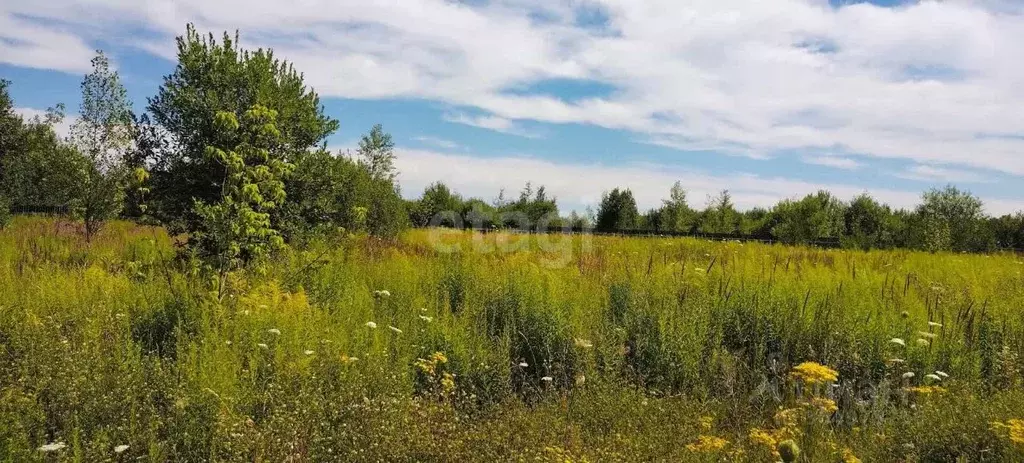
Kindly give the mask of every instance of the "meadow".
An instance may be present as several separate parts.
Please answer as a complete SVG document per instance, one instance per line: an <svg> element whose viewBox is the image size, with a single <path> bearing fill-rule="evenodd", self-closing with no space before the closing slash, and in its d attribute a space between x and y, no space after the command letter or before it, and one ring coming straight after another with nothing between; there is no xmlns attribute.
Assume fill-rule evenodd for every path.
<svg viewBox="0 0 1024 463"><path fill-rule="evenodd" d="M283 250L264 266L212 281L192 263L176 258L174 241L163 229L113 221L87 243L74 225L47 218L17 217L0 235L0 461L685 461L923 461L1024 461L1024 257L1012 254L978 255L905 251L853 251L689 239L524 235L416 229L392 241L340 233Z"/></svg>

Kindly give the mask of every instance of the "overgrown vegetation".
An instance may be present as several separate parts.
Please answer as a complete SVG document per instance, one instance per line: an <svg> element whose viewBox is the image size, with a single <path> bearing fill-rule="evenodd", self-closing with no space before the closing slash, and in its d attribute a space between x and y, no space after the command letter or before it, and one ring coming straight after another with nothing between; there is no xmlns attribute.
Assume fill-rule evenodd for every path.
<svg viewBox="0 0 1024 463"><path fill-rule="evenodd" d="M591 461L776 461L792 453L800 461L1019 461L1024 455L1019 429L1024 407L1024 322L1024 261L1015 255L978 256L891 251L870 253L679 239L566 236L551 244L542 236L411 231L390 244L365 236L343 236L277 252L257 270L231 271L219 296L199 271L174 257L172 239L161 229L115 221L91 239L51 219L16 217L0 238L0 455L9 461L145 459L159 461L313 460L382 461L492 460ZM550 256L568 252L558 265Z"/></svg>

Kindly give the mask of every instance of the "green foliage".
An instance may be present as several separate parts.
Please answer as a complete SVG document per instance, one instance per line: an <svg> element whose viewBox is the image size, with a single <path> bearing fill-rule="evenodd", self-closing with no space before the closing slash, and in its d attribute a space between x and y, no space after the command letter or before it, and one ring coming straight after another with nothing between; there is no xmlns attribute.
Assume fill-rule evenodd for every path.
<svg viewBox="0 0 1024 463"><path fill-rule="evenodd" d="M737 233L739 229L741 218L740 214L735 208L728 190L724 190L716 197L709 200L708 205L701 215L699 229L703 233L730 234Z"/></svg>
<svg viewBox="0 0 1024 463"><path fill-rule="evenodd" d="M984 215L983 204L980 199L968 192L962 191L950 185L942 189L932 189L922 195L922 203L917 210L923 224L925 249L934 250L975 251L986 250L991 246L990 237L982 228Z"/></svg>
<svg viewBox="0 0 1024 463"><path fill-rule="evenodd" d="M37 118L22 125L18 137L19 141L0 161L0 191L4 192L13 208L49 207L58 207L67 206L83 196L83 173L87 171L88 161L75 148L59 139L52 127L63 120L63 108L59 106L49 110L45 118Z"/></svg>
<svg viewBox="0 0 1024 463"><path fill-rule="evenodd" d="M216 126L222 137L207 149L207 156L224 167L225 175L222 184L222 195L218 203L209 204L196 200L196 213L202 220L196 228L189 230L189 240L199 257L205 260L222 275L251 261L265 258L269 253L284 246L279 231L271 227L270 212L285 201L284 179L294 167L282 157L282 136L276 125L277 111L258 105L245 112L240 122L231 111L217 113Z"/></svg>
<svg viewBox="0 0 1024 463"><path fill-rule="evenodd" d="M640 218L632 192L628 189L621 190L616 188L602 196L602 200L598 210L595 227L597 231L610 232L620 230L629 230L638 228Z"/></svg>
<svg viewBox="0 0 1024 463"><path fill-rule="evenodd" d="M412 212L412 220L415 225L420 226L462 226L460 213L463 209L462 198L456 194L446 185L440 181L427 186Z"/></svg>
<svg viewBox="0 0 1024 463"><path fill-rule="evenodd" d="M773 214L775 218L775 224L772 231L774 236L784 243L807 243L819 238L837 238L842 235L844 228L844 211L845 207L841 202L826 191L820 191L815 194L807 196L799 201L784 200L774 207Z"/></svg>
<svg viewBox="0 0 1024 463"><path fill-rule="evenodd" d="M298 165L308 149L319 145L338 128L338 122L325 115L316 93L305 86L302 75L287 62L276 59L272 51L262 49L250 51L239 48L238 39L225 33L219 42L211 35L202 37L190 24L185 34L177 39L178 63L173 73L165 77L156 96L150 99L148 109L154 124L171 137L173 149L160 149L163 143L150 143L158 148L147 154L147 163L152 165L151 174L152 191L151 212L164 221L187 229L196 227L192 222L203 219L190 213L195 200L209 204L219 201L227 166L205 154L208 146L238 146L239 140L225 142L217 126L218 113L231 112L240 120L245 112L259 105L277 113L276 125L280 134L279 146L284 161Z"/></svg>
<svg viewBox="0 0 1024 463"><path fill-rule="evenodd" d="M378 124L372 127L370 132L362 137L359 143L357 154L360 160L360 164L369 172L372 178L386 180L393 183L398 173L394 164L395 155L393 150L395 145L390 134L383 131L382 125Z"/></svg>
<svg viewBox="0 0 1024 463"><path fill-rule="evenodd" d="M81 188L72 203L74 212L84 220L87 239L91 239L103 222L117 216L121 210L125 186L129 174L123 163L125 154L131 142L131 121L130 104L117 72L110 69L108 59L101 51L92 60L93 71L85 77L82 83L82 100L79 117L72 129L71 142L86 159L79 180Z"/></svg>

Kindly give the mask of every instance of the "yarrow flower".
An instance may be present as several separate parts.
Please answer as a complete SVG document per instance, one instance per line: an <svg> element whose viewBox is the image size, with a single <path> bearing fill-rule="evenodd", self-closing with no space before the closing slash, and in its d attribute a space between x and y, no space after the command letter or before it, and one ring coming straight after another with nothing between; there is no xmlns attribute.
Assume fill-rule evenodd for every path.
<svg viewBox="0 0 1024 463"><path fill-rule="evenodd" d="M916 341L918 345L923 347L927 347L932 343L928 340L923 338L918 338Z"/></svg>
<svg viewBox="0 0 1024 463"><path fill-rule="evenodd" d="M542 381L547 382L552 382L553 380L554 379L550 376L545 376L541 378Z"/></svg>
<svg viewBox="0 0 1024 463"><path fill-rule="evenodd" d="M365 325L369 328L371 329L375 329L377 328L377 324L376 323L372 321L368 321Z"/></svg>
<svg viewBox="0 0 1024 463"><path fill-rule="evenodd" d="M389 329L394 332L400 334L404 332L400 329L394 326L389 325Z"/></svg>
<svg viewBox="0 0 1024 463"><path fill-rule="evenodd" d="M387 290L377 290L373 293L375 298L386 298L391 296L391 293Z"/></svg>
<svg viewBox="0 0 1024 463"><path fill-rule="evenodd" d="M432 322L433 320L433 318L428 316L423 315L419 315L419 318L423 320L428 323Z"/></svg>
<svg viewBox="0 0 1024 463"><path fill-rule="evenodd" d="M273 328L272 329L268 329L267 332L274 335L281 335L281 331L279 329Z"/></svg>
<svg viewBox="0 0 1024 463"><path fill-rule="evenodd" d="M119 454L124 452L129 449L129 445L119 445L114 448L114 452Z"/></svg>
<svg viewBox="0 0 1024 463"><path fill-rule="evenodd" d="M269 347L267 344L263 343L258 343L257 346L263 349L268 349Z"/></svg>
<svg viewBox="0 0 1024 463"><path fill-rule="evenodd" d="M575 338L574 341L576 346L581 348L588 349L593 347L593 343L591 341L584 339L579 338Z"/></svg>
<svg viewBox="0 0 1024 463"><path fill-rule="evenodd" d="M67 447L66 443L61 442L52 443L46 444L42 446L37 449L41 452L52 452L61 450Z"/></svg>
<svg viewBox="0 0 1024 463"><path fill-rule="evenodd" d="M902 375L903 380L904 379L911 379L915 377L915 373L913 372L907 372Z"/></svg>
<svg viewBox="0 0 1024 463"><path fill-rule="evenodd" d="M938 382L942 381L941 377L935 374L929 374L924 377L927 379Z"/></svg>
<svg viewBox="0 0 1024 463"><path fill-rule="evenodd" d="M305 355L309 356L314 354L315 352L312 350L305 350L304 353Z"/></svg>
<svg viewBox="0 0 1024 463"><path fill-rule="evenodd" d="M906 348L906 344L904 340L900 338L892 338L889 342L893 344L895 344L899 345Z"/></svg>
<svg viewBox="0 0 1024 463"><path fill-rule="evenodd" d="M942 371L937 370L936 369L935 374L945 379L949 377L949 374L946 373Z"/></svg>
<svg viewBox="0 0 1024 463"><path fill-rule="evenodd" d="M943 327L944 326L940 323L932 321L931 321L927 323L930 327L939 328Z"/></svg>
<svg viewBox="0 0 1024 463"><path fill-rule="evenodd" d="M522 368L526 368L529 367L529 364L525 362L521 362L517 365Z"/></svg>

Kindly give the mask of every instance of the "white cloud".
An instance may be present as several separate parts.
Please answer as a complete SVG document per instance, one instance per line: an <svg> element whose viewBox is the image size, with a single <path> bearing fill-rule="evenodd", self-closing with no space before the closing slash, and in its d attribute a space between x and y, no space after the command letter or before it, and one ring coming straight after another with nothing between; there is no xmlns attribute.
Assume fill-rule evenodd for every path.
<svg viewBox="0 0 1024 463"><path fill-rule="evenodd" d="M529 138L539 138L539 135L527 131L520 127L511 120L502 117L494 116L471 116L461 113L450 113L444 115L444 119L449 122L466 125Z"/></svg>
<svg viewBox="0 0 1024 463"><path fill-rule="evenodd" d="M817 183L738 172L719 174L709 174L660 165L644 164L617 166L594 164L567 164L526 157L483 158L470 155L460 155L421 150L400 150L396 161L404 195L415 198L432 182L441 180L464 195L491 200L503 188L509 193L516 193L529 181L535 186L544 185L549 193L557 197L562 211L581 210L587 206L596 207L603 192L616 187L631 189L641 209L656 207L666 198L674 182L680 181L687 190L692 207L704 207L706 198L728 188L738 208L769 207L784 198L798 198L825 188L846 201L866 191L878 199L896 207L910 208L919 203L920 191L905 191L883 188L866 189L854 185ZM1020 202L984 197L988 211L993 214L1009 213L1020 209Z"/></svg>
<svg viewBox="0 0 1024 463"><path fill-rule="evenodd" d="M462 145L453 141L437 137L425 135L414 137L415 140L425 144L444 149L450 150L461 149Z"/></svg>
<svg viewBox="0 0 1024 463"><path fill-rule="evenodd" d="M874 157L903 159L935 166L964 166L1024 176L1024 120L1019 113L1024 104L1024 61L1019 59L1024 36L1024 8L1010 0L919 1L890 9L863 3L834 7L824 0L691 0L495 0L470 4L443 0L301 0L294 3L266 0L53 0L32 2L4 2L0 7L0 62L80 73L91 54L88 44L116 42L171 57L174 37L191 20L202 30L241 30L247 46L273 46L280 56L292 60L323 95L356 98L422 98L484 113L479 116L455 115L458 122L506 132L524 121L590 124L635 132L640 139L688 150L715 151L763 158L798 149L856 154L863 163ZM616 89L607 95L571 100L509 91L554 78L592 80ZM583 9L600 24L582 25L578 17ZM121 36L127 30L145 31L143 38Z"/></svg>
<svg viewBox="0 0 1024 463"><path fill-rule="evenodd" d="M915 165L902 172L894 174L897 177L905 179L925 182L940 183L991 183L993 179L976 172L960 169L954 169L938 167L927 165Z"/></svg>
<svg viewBox="0 0 1024 463"><path fill-rule="evenodd" d="M803 158L803 162L810 164L825 166L830 167L847 170L854 170L859 169L862 165L858 162L852 159L844 157L821 155L823 156L806 156Z"/></svg>

